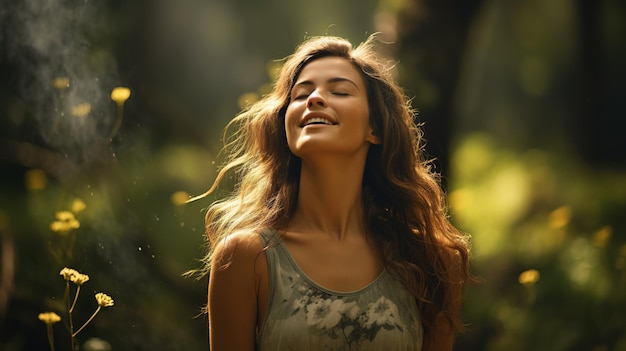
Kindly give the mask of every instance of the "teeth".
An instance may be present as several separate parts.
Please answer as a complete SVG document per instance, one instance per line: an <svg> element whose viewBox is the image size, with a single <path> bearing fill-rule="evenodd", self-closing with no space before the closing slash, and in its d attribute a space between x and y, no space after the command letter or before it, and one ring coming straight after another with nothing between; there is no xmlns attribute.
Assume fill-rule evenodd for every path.
<svg viewBox="0 0 626 351"><path fill-rule="evenodd" d="M311 119L307 121L305 125L307 125L315 123L321 123L326 125L330 125L334 124L330 121L326 119L319 117L314 117L316 118L311 118Z"/></svg>

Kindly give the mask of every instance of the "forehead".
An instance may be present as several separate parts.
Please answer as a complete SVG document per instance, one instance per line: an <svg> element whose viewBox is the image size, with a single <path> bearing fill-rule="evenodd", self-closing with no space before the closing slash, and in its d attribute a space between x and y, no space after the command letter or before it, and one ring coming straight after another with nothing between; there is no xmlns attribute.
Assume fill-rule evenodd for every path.
<svg viewBox="0 0 626 351"><path fill-rule="evenodd" d="M344 58L330 56L332 57L324 57L316 59L308 63L303 67L296 80L296 84L305 81L317 82L318 81L323 82L337 78L346 78L351 80L360 87L364 86L362 75L359 71L351 62Z"/></svg>

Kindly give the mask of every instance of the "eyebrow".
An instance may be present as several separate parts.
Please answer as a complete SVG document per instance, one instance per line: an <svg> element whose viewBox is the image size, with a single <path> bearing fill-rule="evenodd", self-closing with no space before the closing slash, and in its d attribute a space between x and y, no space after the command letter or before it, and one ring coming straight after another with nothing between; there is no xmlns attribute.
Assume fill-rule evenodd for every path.
<svg viewBox="0 0 626 351"><path fill-rule="evenodd" d="M359 90L360 90L359 86L353 81L350 79L342 77L335 77L327 80L326 83L332 83L347 82L351 84L357 88ZM298 82L294 84L293 88L304 85L308 86L309 85L313 85L314 83L313 82L309 80L305 80L305 81Z"/></svg>

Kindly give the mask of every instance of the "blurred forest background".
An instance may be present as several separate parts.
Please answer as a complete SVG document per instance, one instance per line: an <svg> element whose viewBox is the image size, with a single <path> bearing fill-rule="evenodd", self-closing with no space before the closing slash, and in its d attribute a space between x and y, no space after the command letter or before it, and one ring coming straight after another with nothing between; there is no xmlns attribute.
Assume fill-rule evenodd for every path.
<svg viewBox="0 0 626 351"><path fill-rule="evenodd" d="M374 32L381 32L388 55L398 62L397 76L418 109L428 141L427 149L444 177L454 223L474 237L473 270L484 281L468 289L464 312L469 331L457 339L456 350L576 350L607 351L626 350L626 64L626 2L618 0L355 0L334 1L168 0L105 1L75 0L2 0L0 19L0 350L49 350L46 325L37 318L40 312L55 311L64 321L50 325L58 350L70 350L62 267L69 267L88 275L72 315L77 329L97 307L93 294L103 291L115 300L113 307L105 307L77 337L82 350L207 350L206 318L199 312L206 299L206 280L185 279L180 274L197 267L203 252L203 209L220 194L186 205L183 200L208 190L218 165L222 129L231 117L268 90L280 60L308 35L342 35L357 44Z"/></svg>

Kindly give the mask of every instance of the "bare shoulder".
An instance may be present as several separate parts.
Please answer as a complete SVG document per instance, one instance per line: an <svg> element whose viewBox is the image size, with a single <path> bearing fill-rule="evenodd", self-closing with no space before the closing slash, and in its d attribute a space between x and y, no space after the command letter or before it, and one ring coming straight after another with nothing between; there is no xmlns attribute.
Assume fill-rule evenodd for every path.
<svg viewBox="0 0 626 351"><path fill-rule="evenodd" d="M227 237L217 243L214 252L211 264L212 266L212 271L218 271L226 269L234 265L234 268L240 267L246 263L253 263L258 260L260 254L263 250L263 246L261 238L258 233L238 233Z"/></svg>
<svg viewBox="0 0 626 351"><path fill-rule="evenodd" d="M257 327L258 311L259 282L263 280L263 274L267 275L262 267L266 264L263 253L263 245L259 234L236 234L228 237L217 243L212 260L211 272L209 276L208 311L209 317L209 330L211 350L254 350L255 332Z"/></svg>

